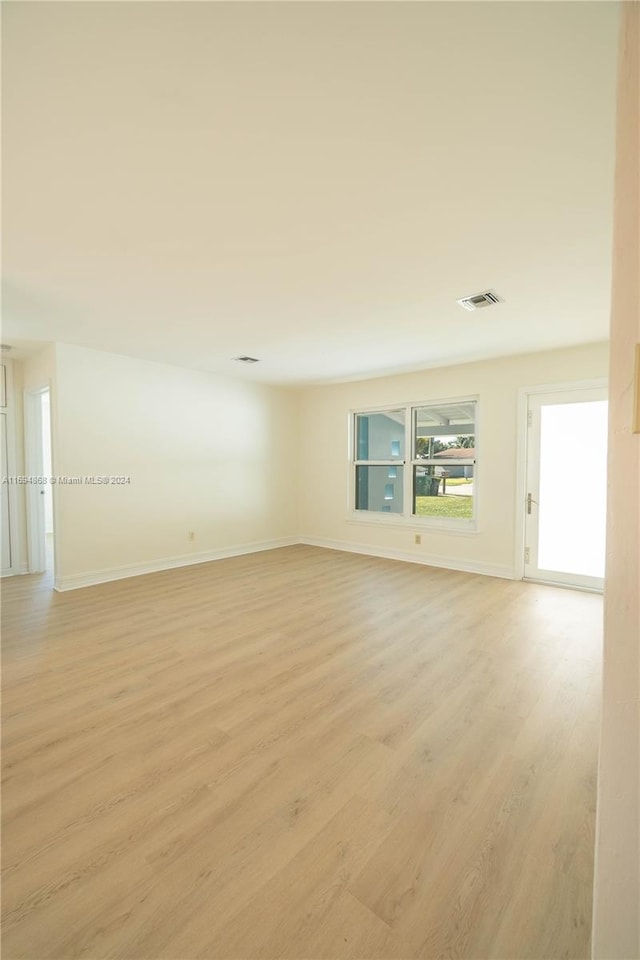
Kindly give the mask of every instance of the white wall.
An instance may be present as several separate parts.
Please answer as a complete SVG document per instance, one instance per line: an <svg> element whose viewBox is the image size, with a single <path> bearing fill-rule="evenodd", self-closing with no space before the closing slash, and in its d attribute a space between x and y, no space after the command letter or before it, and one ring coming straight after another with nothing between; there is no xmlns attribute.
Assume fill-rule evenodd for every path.
<svg viewBox="0 0 640 960"><path fill-rule="evenodd" d="M52 385L55 381L55 369L56 359L55 344L49 343L43 344L39 351L28 356L22 361L23 385L24 390L35 390Z"/></svg>
<svg viewBox="0 0 640 960"><path fill-rule="evenodd" d="M68 476L130 476L130 485L57 485L56 494L57 583L64 588L88 579L137 572L145 568L295 536L296 530L296 405L291 391L57 343L54 452L56 474Z"/></svg>
<svg viewBox="0 0 640 960"><path fill-rule="evenodd" d="M640 6L636 3L624 3L622 15L618 94L617 147L614 223L609 430L609 477L602 724L598 787L597 832L594 893L593 956L605 960L636 960L640 955L640 515L640 435L632 434L632 418L635 344L640 342L640 294L638 277L640 261L640 89Z"/></svg>
<svg viewBox="0 0 640 960"><path fill-rule="evenodd" d="M441 560L454 566L509 576L513 572L515 545L515 487L517 444L517 404L519 387L569 380L579 380L606 376L608 371L608 344L594 345L499 359L365 381L318 387L302 391L300 405L300 507L299 530L302 537L316 541L333 541L342 545ZM349 520L347 506L350 477L347 431L350 408L454 398L467 395L479 395L478 532L450 533L428 531L421 527L422 545L414 545L414 529Z"/></svg>

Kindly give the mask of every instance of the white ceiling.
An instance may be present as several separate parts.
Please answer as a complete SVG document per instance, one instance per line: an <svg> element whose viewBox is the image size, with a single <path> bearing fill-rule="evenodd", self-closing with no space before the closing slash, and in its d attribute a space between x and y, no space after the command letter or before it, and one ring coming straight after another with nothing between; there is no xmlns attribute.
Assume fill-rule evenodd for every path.
<svg viewBox="0 0 640 960"><path fill-rule="evenodd" d="M270 382L290 383L348 378L607 339L609 306L617 3L34 3L4 2L3 7L4 341L58 340ZM456 299L493 286L506 302L472 314L455 305ZM260 357L262 362L246 368L230 359L240 353Z"/></svg>

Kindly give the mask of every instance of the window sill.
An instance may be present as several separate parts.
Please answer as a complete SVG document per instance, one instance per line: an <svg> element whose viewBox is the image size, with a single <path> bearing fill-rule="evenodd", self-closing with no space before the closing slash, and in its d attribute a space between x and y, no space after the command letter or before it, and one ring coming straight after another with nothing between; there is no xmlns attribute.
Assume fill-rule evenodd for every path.
<svg viewBox="0 0 640 960"><path fill-rule="evenodd" d="M347 516L347 523L359 525L365 524L380 527L410 528L415 530L428 531L435 533L444 533L456 536L475 536L480 532L476 521L454 520L449 522L425 517L388 516L379 514L362 516L357 513L352 513Z"/></svg>

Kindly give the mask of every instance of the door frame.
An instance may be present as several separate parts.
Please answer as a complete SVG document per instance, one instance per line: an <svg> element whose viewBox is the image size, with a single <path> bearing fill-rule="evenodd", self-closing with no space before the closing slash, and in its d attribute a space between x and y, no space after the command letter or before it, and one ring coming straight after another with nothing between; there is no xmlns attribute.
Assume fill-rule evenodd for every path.
<svg viewBox="0 0 640 960"><path fill-rule="evenodd" d="M31 387L24 390L25 469L27 477L39 477L43 475L42 437L43 424L42 409L42 394L49 392L51 411L52 395L50 381L37 387ZM41 495L42 485L34 483L27 483L26 489L27 548L28 560L28 573L42 573L46 571L46 546L44 500ZM55 546L55 485L52 491L54 502L53 517ZM53 573L55 575L55 556ZM51 421L48 427L51 433Z"/></svg>
<svg viewBox="0 0 640 960"><path fill-rule="evenodd" d="M527 490L528 443L529 421L528 416L529 398L536 395L551 393L567 393L595 389L608 389L608 378L601 377L586 380L554 382L521 387L518 391L517 414L516 492L516 503L514 549L514 579L523 580L525 575L525 549ZM602 592L596 588L557 584L570 589L586 590L590 592Z"/></svg>

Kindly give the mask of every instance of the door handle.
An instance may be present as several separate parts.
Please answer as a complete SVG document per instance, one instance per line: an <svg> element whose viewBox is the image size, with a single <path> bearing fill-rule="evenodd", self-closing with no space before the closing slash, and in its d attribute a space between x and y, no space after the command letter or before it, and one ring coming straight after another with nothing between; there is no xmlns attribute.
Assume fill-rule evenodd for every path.
<svg viewBox="0 0 640 960"><path fill-rule="evenodd" d="M537 501L534 500L531 493L527 493L527 514L531 516L532 510L532 504L535 503L537 504Z"/></svg>

